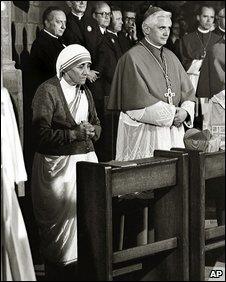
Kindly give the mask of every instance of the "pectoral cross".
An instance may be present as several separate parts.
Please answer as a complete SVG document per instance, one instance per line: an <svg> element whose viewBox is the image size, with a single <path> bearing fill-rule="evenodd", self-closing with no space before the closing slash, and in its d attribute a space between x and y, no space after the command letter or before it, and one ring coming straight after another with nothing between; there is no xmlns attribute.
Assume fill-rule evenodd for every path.
<svg viewBox="0 0 226 282"><path fill-rule="evenodd" d="M206 56L206 49L204 49L203 54L201 57L203 60Z"/></svg>
<svg viewBox="0 0 226 282"><path fill-rule="evenodd" d="M176 96L175 95L175 93L170 90L172 89L168 88L167 91L168 92L163 95L167 98L168 98L168 103L172 105L173 105L173 101L172 97Z"/></svg>

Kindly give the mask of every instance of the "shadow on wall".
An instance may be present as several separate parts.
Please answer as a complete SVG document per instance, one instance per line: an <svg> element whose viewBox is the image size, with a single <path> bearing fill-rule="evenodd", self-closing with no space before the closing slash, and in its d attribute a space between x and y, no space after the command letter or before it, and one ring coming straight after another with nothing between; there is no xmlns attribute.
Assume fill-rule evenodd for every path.
<svg viewBox="0 0 226 282"><path fill-rule="evenodd" d="M40 29L38 25L36 28L36 38L38 38L40 33Z"/></svg>

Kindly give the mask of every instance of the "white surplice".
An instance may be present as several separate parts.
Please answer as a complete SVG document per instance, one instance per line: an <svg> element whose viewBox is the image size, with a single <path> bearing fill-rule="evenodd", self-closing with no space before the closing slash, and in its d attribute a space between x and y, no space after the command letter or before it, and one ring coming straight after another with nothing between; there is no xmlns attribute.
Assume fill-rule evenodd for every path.
<svg viewBox="0 0 226 282"><path fill-rule="evenodd" d="M116 150L116 160L121 161L125 161L144 158L152 157L155 150L159 149L164 150L169 150L173 147L177 147L184 148L183 138L185 133L184 126L176 127L172 125L176 110L175 105L170 105L161 101L152 106L139 110L128 111L125 113L121 112L119 119L117 139ZM190 128L193 126L194 112L194 102L186 101L180 106L188 112L190 119L188 123L184 122L185 126Z"/></svg>

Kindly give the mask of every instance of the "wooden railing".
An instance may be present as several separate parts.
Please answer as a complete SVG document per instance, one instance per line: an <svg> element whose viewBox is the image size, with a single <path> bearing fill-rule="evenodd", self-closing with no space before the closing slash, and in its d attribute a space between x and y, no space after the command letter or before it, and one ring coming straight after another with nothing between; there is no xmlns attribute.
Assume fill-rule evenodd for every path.
<svg viewBox="0 0 226 282"><path fill-rule="evenodd" d="M147 280L188 281L189 276L188 215L188 153L161 151L156 151L153 158L138 160L134 161L97 164L85 162L77 163L77 179L78 187L77 193L78 215L78 261L80 277L85 281L108 281L122 279L126 281L130 274L134 280ZM154 193L155 200L154 209L154 228L155 234L153 242L113 252L113 244L112 219L115 212L111 199L137 192L151 191Z"/></svg>

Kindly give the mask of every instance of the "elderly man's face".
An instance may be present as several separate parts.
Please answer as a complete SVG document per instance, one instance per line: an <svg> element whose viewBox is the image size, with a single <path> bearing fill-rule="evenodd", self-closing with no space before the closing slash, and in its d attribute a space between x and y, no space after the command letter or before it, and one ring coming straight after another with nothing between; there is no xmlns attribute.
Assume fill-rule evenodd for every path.
<svg viewBox="0 0 226 282"><path fill-rule="evenodd" d="M77 66L75 66L71 68L64 73L64 79L71 85L81 85L85 84L86 80L90 70L90 63L84 63Z"/></svg>
<svg viewBox="0 0 226 282"><path fill-rule="evenodd" d="M201 15L197 15L197 19L199 22L200 27L204 30L210 30L212 28L214 20L215 14L215 10L214 12L213 8L203 7Z"/></svg>
<svg viewBox="0 0 226 282"><path fill-rule="evenodd" d="M67 1L70 2L70 5L73 12L78 13L84 13L86 11L87 5L87 1Z"/></svg>
<svg viewBox="0 0 226 282"><path fill-rule="evenodd" d="M64 12L62 11L52 11L48 17L48 18L45 22L45 29L51 33L52 34L56 36L62 36L66 28L66 16Z"/></svg>
<svg viewBox="0 0 226 282"><path fill-rule="evenodd" d="M112 30L117 33L118 32L122 30L123 21L122 20L122 15L121 11L113 11L112 13L112 17L111 26Z"/></svg>
<svg viewBox="0 0 226 282"><path fill-rule="evenodd" d="M150 42L157 46L162 46L166 44L170 33L170 29L172 25L171 18L159 17L157 23L150 27L149 25L149 29L148 34L146 35Z"/></svg>
<svg viewBox="0 0 226 282"><path fill-rule="evenodd" d="M93 15L94 19L96 19L100 27L107 28L109 26L111 17L111 11L110 7L106 4L104 4L98 9L97 9Z"/></svg>

